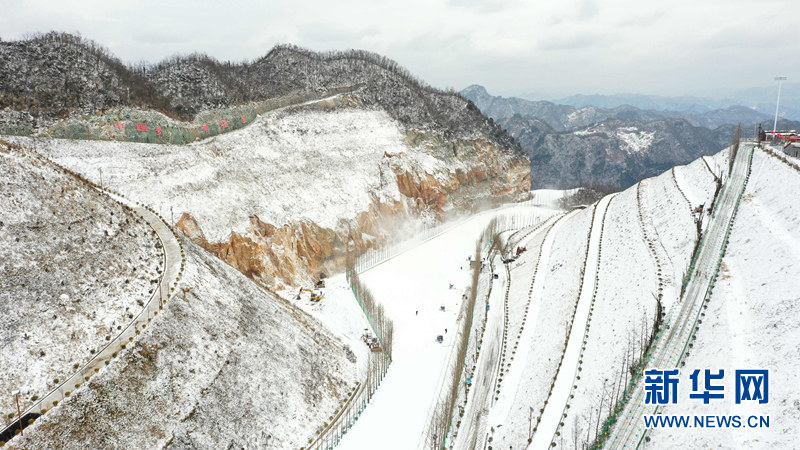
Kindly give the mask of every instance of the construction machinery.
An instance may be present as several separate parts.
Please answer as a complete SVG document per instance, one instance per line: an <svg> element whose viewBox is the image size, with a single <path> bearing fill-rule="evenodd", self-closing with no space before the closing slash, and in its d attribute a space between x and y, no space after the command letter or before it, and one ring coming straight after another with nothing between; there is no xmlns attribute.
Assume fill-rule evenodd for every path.
<svg viewBox="0 0 800 450"><path fill-rule="evenodd" d="M367 345L371 352L375 353L382 352L382 348L380 347L380 343L378 339L369 332L366 328L365 331L362 335L362 341Z"/></svg>
<svg viewBox="0 0 800 450"><path fill-rule="evenodd" d="M302 292L305 291L310 293L310 300L313 302L318 302L323 299L324 295L321 291L317 292L314 292L313 290L301 287L298 292L296 299L296 300L300 300Z"/></svg>

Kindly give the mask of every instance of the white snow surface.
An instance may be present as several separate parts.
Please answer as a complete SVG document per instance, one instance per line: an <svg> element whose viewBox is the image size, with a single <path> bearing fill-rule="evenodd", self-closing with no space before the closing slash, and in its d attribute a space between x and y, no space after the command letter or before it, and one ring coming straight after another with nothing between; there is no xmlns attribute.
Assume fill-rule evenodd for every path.
<svg viewBox="0 0 800 450"><path fill-rule="evenodd" d="M638 131L634 130L618 129L615 135L620 139L621 139L624 145L623 147L627 152L632 154L646 152L652 144L654 140L655 132Z"/></svg>
<svg viewBox="0 0 800 450"><path fill-rule="evenodd" d="M142 308L157 286L157 280L163 268L163 252L152 230L138 215L59 169L37 155L16 150L7 151L3 145L0 150L0 307L0 354L3 364L0 388L0 410L3 425L10 421L9 414L16 416L17 412L12 391L21 390L20 406L23 411L31 405L34 397L42 398L75 371L74 366L83 364L107 342L106 338L118 334Z"/></svg>
<svg viewBox="0 0 800 450"><path fill-rule="evenodd" d="M572 314L573 306L578 294L578 282L585 255L589 225L593 211L588 208L576 212L565 218L559 223L546 244L547 255L543 255L536 282L526 327L515 359L509 368L510 374L500 390L499 399L489 411L489 432L494 444L501 448L520 445L527 442L530 407L535 407L536 417L546 398L564 347L567 324ZM512 271L512 282L530 286L532 273L530 269L522 270L527 264ZM527 298L509 298L509 303L525 302ZM483 441L486 436L478 436Z"/></svg>
<svg viewBox="0 0 800 450"><path fill-rule="evenodd" d="M343 346L315 319L259 287L239 272L184 238L187 257L186 272L179 288L191 288L183 299L182 293L168 303L163 311L132 344L87 383L25 430L25 437L12 442L20 448L268 448L295 449L304 445L337 409L358 380L356 362Z"/></svg>
<svg viewBox="0 0 800 450"><path fill-rule="evenodd" d="M251 215L276 226L305 219L327 228L335 228L340 219L351 219L368 208L375 194L383 199L400 199L394 177L381 177L381 170L387 171L383 153L395 155L394 159L411 159L425 167L437 161L425 153L407 152L399 125L385 111L360 108L343 108L327 111L305 108L290 111L280 110L261 115L251 126L193 144L182 146L123 142L38 139L38 149L59 163L127 196L152 205L168 218L172 206L176 222L182 212L192 213L210 242L224 241L232 231L243 234L248 230Z"/></svg>
<svg viewBox="0 0 800 450"><path fill-rule="evenodd" d="M495 212L487 212L475 216L443 234L364 272L360 278L384 307L387 315L394 323L394 335L393 362L371 402L354 426L344 437L340 449L374 448L376 441L385 449L403 449L416 448L428 422L429 407L437 398L439 385L456 332L456 316L460 308L462 296L470 281L470 272L467 257L474 254L475 242ZM550 209L524 206L502 210L502 214L535 214L544 219L554 214ZM436 342L437 335L443 335L445 339L441 345ZM454 283L454 289L449 289L449 283ZM439 311L442 305L446 311Z"/></svg>
<svg viewBox="0 0 800 450"><path fill-rule="evenodd" d="M549 402L541 416L541 421L538 425L538 430L533 436L532 447L537 448L544 448L549 447L562 420L565 407L570 401L573 383L580 374L578 364L581 354L581 349L584 338L584 330L588 324L595 283L595 277L599 270L601 261L596 258L600 251L601 233L603 227L605 212L613 196L607 196L597 202L593 224L588 245L588 257L585 269L581 293L578 297L578 304L572 320L572 328L564 353L561 369L552 387Z"/></svg>
<svg viewBox="0 0 800 450"><path fill-rule="evenodd" d="M771 449L795 448L800 440L800 380L797 367L800 344L800 316L795 311L800 298L800 278L796 275L800 262L800 240L796 232L800 227L800 204L791 193L800 190L800 174L757 149L753 157L752 173L734 223L727 252L724 257L720 276L682 374L681 383L689 383L688 372L696 368L724 369L726 373L726 399L712 400L710 404L688 398L689 388L679 391L678 405L665 407L662 414L677 415L741 415L744 420L751 415L770 417L770 428L710 429L659 429L650 431L652 448L712 448ZM769 404L734 404L732 384L734 369L769 369Z"/></svg>

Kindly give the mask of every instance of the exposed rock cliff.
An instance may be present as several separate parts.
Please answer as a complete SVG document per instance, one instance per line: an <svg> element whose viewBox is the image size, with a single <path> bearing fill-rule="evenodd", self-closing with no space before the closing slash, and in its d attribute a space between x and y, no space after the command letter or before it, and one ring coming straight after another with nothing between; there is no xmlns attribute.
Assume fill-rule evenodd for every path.
<svg viewBox="0 0 800 450"><path fill-rule="evenodd" d="M102 171L106 185L161 209L168 218L171 206L177 227L191 239L264 286L277 287L282 283L299 284L342 268L348 248L357 252L380 245L390 236L403 231L413 231L414 223L429 222L477 209L487 202L527 195L530 185L529 162L495 143L481 138L446 138L425 129L406 129L382 110L364 106L356 96L340 96L327 100L268 113L246 128L187 146L147 145L137 143L41 140L38 147L55 159L93 179Z"/></svg>

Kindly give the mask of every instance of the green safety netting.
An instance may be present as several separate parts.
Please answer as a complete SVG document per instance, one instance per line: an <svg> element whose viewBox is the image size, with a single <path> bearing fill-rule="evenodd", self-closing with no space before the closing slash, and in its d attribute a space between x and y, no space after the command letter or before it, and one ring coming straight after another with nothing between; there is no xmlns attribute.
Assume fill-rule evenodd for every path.
<svg viewBox="0 0 800 450"><path fill-rule="evenodd" d="M48 134L53 138L96 140L110 140L181 145L241 128L250 124L258 115L277 109L323 98L337 94L354 91L357 87L344 87L321 92L309 92L289 95L240 106L202 112L191 122L182 122L171 119L158 112L148 111L114 110L104 115L77 119L73 118L55 125L48 130ZM18 127L8 132L0 124L0 134L31 134L33 130L29 127Z"/></svg>

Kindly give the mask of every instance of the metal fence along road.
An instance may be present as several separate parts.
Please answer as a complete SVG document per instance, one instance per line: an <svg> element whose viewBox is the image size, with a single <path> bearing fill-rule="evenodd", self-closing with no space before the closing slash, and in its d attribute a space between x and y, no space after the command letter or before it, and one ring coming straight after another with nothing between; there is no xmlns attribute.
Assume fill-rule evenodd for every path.
<svg viewBox="0 0 800 450"><path fill-rule="evenodd" d="M116 201L130 208L145 221L155 232L164 249L164 271L161 275L158 286L137 315L116 335L111 337L105 346L91 356L92 357L55 388L21 412L21 417L38 417L57 405L87 382L125 348L158 314L162 306L176 289L185 264L185 254L175 232L168 225L152 208L134 203L118 194L107 191L87 180L83 180L93 187L103 192ZM5 427L4 432L17 426L17 419ZM51 163L68 172L73 173L49 159Z"/></svg>
<svg viewBox="0 0 800 450"><path fill-rule="evenodd" d="M717 199L710 223L702 238L696 265L683 296L678 303L674 304L656 341L647 361L646 367L670 368L679 367L686 357L688 346L696 331L702 307L710 298L727 244L732 225L749 176L755 142L743 140L737 153L731 174L727 179ZM647 430L643 422L644 414L657 414L660 407L644 404L645 395L643 379L640 378L625 408L621 413L609 436L599 439L609 448L638 448L644 440Z"/></svg>

